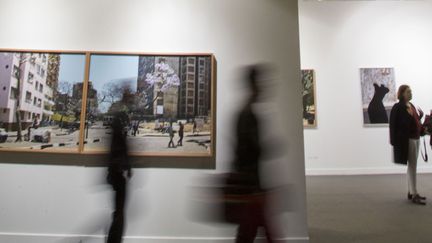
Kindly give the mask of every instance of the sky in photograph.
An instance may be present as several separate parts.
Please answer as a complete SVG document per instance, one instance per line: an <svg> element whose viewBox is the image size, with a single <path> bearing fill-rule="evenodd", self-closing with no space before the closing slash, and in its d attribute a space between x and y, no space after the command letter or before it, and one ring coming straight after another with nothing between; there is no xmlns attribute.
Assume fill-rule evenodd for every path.
<svg viewBox="0 0 432 243"><path fill-rule="evenodd" d="M85 68L85 55L77 54L61 54L60 57L60 62L59 81L62 82L67 82L74 83L83 82L84 78Z"/></svg>
<svg viewBox="0 0 432 243"><path fill-rule="evenodd" d="M117 55L92 55L91 59L90 72L90 80L98 93L101 93L104 87L104 85L110 82L129 82L133 92L136 91L137 85L137 81L139 60L139 56ZM102 112L107 112L109 104L104 103L99 105L99 110Z"/></svg>

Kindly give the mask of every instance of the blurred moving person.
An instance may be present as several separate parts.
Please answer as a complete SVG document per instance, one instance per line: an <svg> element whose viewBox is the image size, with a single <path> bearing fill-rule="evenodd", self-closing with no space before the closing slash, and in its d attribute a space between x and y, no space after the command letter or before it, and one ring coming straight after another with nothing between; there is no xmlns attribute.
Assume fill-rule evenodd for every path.
<svg viewBox="0 0 432 243"><path fill-rule="evenodd" d="M273 99L277 95L273 92L276 87L271 77L272 66L266 65L251 65L242 72L249 95L236 116L235 131L233 131L234 153L230 171L226 172L207 175L199 181L193 189L194 194L191 198L191 211L194 212L192 219L207 223L226 223L238 225L235 243L253 243L260 227L264 228L267 242L283 241L285 236L283 227L285 220L284 214L294 210L297 204L295 197L298 192L288 177L288 162L287 152L289 148L289 144L283 135L284 129L277 104Z"/></svg>
<svg viewBox="0 0 432 243"><path fill-rule="evenodd" d="M132 172L128 154L128 148L126 138L127 133L126 128L128 121L127 115L123 112L119 112L114 116L112 124L112 137L111 148L109 158L107 181L112 187L115 193L114 200L115 209L112 215L112 223L108 235L107 243L121 243L124 230L124 224L125 212L124 214L127 189L127 178L131 178Z"/></svg>
<svg viewBox="0 0 432 243"><path fill-rule="evenodd" d="M251 92L247 101L239 113L236 126L236 139L235 156L233 164L233 175L227 179L227 184L235 184L236 191L243 197L243 202L240 207L235 210L230 211L226 209L225 213L237 214L237 216L231 215L227 215L227 217L237 217L236 221L239 223L236 240L236 243L253 243L259 227L264 227L265 229L268 242L273 242L272 230L269 226L269 221L266 215L266 190L262 187L260 177L260 166L262 151L262 147L260 143L260 131L259 120L253 106L257 101L261 92L259 83L262 73L261 66L256 65L248 68L245 80Z"/></svg>

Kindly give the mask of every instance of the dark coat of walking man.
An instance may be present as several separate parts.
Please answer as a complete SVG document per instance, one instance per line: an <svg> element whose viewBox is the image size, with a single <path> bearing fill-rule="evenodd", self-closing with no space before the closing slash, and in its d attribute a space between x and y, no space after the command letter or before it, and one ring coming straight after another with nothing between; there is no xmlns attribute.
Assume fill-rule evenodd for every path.
<svg viewBox="0 0 432 243"><path fill-rule="evenodd" d="M248 68L245 81L251 92L248 100L239 113L236 126L236 137L237 143L235 149L235 159L233 165L235 173L241 176L243 182L239 183L241 187L246 193L242 196L247 196L248 200L243 205L241 210L242 214L237 231L236 243L253 243L255 239L259 227L265 227L267 242L273 242L273 231L269 226L268 218L265 213L266 209L266 190L262 187L260 177L260 171L261 155L263 151L260 138L260 126L258 117L254 108L254 104L256 104L261 92L259 84L262 73L261 66L256 65Z"/></svg>
<svg viewBox="0 0 432 243"><path fill-rule="evenodd" d="M109 159L108 173L107 180L112 187L115 193L114 201L115 207L112 217L112 222L108 236L107 243L121 243L124 230L124 224L125 218L124 214L127 188L127 178L131 178L132 174L130 163L128 155L128 150L126 138L126 133L125 127L128 123L128 116L124 113L117 113L114 117L112 125L112 136L111 149Z"/></svg>

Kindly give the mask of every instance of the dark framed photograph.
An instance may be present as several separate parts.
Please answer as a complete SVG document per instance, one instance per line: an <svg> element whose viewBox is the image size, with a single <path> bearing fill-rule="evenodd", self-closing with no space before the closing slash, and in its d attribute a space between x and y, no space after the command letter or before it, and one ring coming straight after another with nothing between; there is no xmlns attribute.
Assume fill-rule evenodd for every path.
<svg viewBox="0 0 432 243"><path fill-rule="evenodd" d="M362 98L362 109L364 120L364 125L369 126L377 126L388 125L391 108L397 101L396 89L395 74L394 68L360 68Z"/></svg>
<svg viewBox="0 0 432 243"><path fill-rule="evenodd" d="M302 96L303 98L303 124L305 128L313 128L317 127L317 121L316 98L316 90L315 71L311 69L301 70L301 75L303 90Z"/></svg>

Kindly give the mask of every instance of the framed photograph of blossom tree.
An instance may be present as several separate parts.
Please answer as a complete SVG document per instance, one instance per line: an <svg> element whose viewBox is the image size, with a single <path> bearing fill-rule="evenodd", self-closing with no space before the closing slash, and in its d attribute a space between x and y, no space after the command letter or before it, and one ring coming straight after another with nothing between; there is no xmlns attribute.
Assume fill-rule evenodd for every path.
<svg viewBox="0 0 432 243"><path fill-rule="evenodd" d="M126 131L131 155L172 156L210 156L214 154L215 83L214 76L214 59L212 54L169 55L112 54L98 53L91 55L90 60L88 84L86 88L86 119L84 131L84 153L92 153L105 152L109 150L111 130L110 126L114 115L118 112L127 113Z"/></svg>
<svg viewBox="0 0 432 243"><path fill-rule="evenodd" d="M133 156L135 165L167 168L214 168L215 162L216 106L216 61L213 54L204 53L174 54L117 53L110 52L12 49L0 49L0 149L8 162L71 165L100 165L111 144L111 126L115 115L121 112L125 121L125 131L129 145L129 153ZM29 157L22 152L39 152Z"/></svg>

